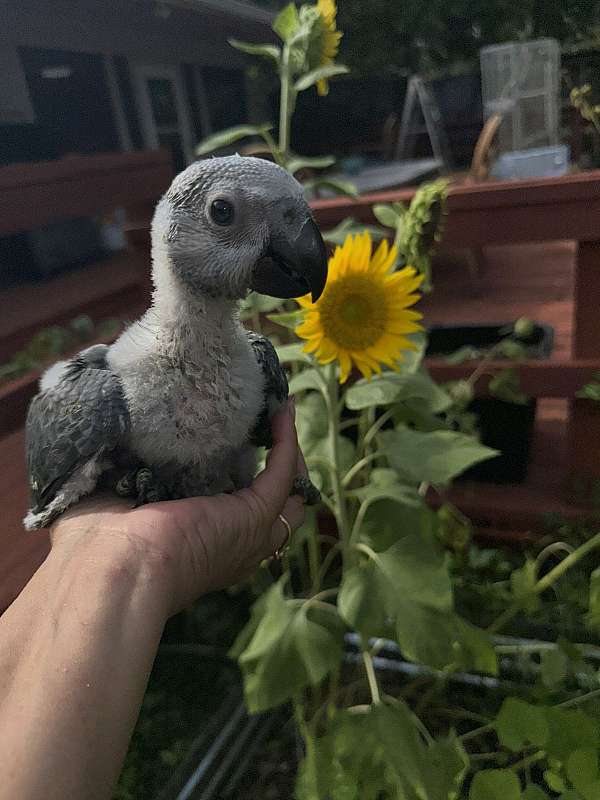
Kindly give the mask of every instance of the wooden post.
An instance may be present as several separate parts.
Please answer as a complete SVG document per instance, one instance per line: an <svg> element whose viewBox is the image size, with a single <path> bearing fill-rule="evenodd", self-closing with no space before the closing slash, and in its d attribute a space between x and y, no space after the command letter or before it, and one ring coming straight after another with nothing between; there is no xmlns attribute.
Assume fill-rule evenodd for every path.
<svg viewBox="0 0 600 800"><path fill-rule="evenodd" d="M567 490L570 500L600 505L600 407L593 401L573 398L570 402L569 437L569 477ZM579 242L576 259L575 284L573 354L575 359L597 358L600 354L600 241Z"/></svg>

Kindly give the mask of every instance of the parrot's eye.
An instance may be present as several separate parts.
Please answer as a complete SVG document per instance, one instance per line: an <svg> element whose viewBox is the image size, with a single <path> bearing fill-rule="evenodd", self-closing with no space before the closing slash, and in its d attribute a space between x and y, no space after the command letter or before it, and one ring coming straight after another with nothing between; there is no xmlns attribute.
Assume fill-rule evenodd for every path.
<svg viewBox="0 0 600 800"><path fill-rule="evenodd" d="M223 226L230 225L234 219L234 208L231 202L223 199L216 199L211 203L210 210L210 214L213 221L217 224Z"/></svg>

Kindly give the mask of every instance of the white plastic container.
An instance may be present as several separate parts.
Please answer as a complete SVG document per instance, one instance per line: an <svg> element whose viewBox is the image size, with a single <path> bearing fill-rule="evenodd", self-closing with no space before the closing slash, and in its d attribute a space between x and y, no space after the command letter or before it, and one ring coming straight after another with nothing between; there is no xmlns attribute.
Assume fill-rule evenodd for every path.
<svg viewBox="0 0 600 800"><path fill-rule="evenodd" d="M559 144L560 46L554 39L541 39L532 41L489 46L482 49L480 53L484 115L486 119L497 112L502 115L502 121L498 136L499 152L505 153Z"/></svg>
<svg viewBox="0 0 600 800"><path fill-rule="evenodd" d="M500 156L492 167L491 176L499 180L512 179L520 179L536 177L560 177L568 172L570 152L566 144L542 148L534 148L524 151L505 153Z"/></svg>

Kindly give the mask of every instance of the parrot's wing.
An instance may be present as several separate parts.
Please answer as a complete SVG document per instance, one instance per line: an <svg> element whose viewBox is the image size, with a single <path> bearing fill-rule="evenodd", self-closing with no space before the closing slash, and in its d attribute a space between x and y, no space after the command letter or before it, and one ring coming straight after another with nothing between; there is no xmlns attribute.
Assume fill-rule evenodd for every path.
<svg viewBox="0 0 600 800"><path fill-rule="evenodd" d="M116 447L129 430L130 422L127 404L119 377L108 369L106 358L107 346L99 345L89 349L61 367L52 383L33 399L28 412L26 424L26 453L32 508L25 522L27 528L43 527L80 497L93 490L102 469L103 456Z"/></svg>
<svg viewBox="0 0 600 800"><path fill-rule="evenodd" d="M267 338L254 332L248 332L248 337L256 359L262 371L264 378L264 391L265 395L263 408L251 435L251 440L253 444L270 448L272 444L271 416L286 400L288 396L288 383L286 374L280 363L274 347Z"/></svg>

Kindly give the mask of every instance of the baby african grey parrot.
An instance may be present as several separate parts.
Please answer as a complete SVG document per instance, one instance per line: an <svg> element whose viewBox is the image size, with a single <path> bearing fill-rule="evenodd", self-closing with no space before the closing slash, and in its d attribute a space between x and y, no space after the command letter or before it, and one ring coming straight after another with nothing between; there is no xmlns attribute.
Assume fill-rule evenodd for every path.
<svg viewBox="0 0 600 800"><path fill-rule="evenodd" d="M26 529L45 527L82 497L104 487L137 499L138 503L228 492L250 485L255 473L257 446L271 446L270 417L288 398L287 379L269 340L243 328L237 316L238 301L251 289L280 298L298 297L310 292L315 300L323 293L327 275L326 249L298 182L280 167L261 159L233 156L196 162L179 174L157 206L152 225L152 272L154 288L152 307L110 346L95 344L70 361L57 363L41 377L40 391L29 408L26 427L26 447L32 506L24 521ZM298 477L293 489L311 503L318 499L318 492L308 479Z"/></svg>

